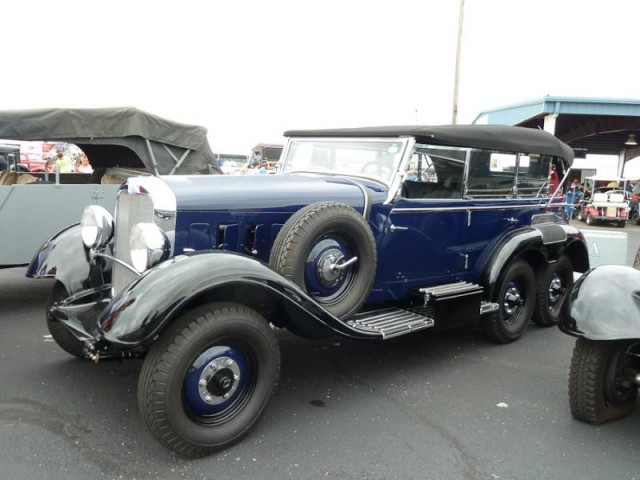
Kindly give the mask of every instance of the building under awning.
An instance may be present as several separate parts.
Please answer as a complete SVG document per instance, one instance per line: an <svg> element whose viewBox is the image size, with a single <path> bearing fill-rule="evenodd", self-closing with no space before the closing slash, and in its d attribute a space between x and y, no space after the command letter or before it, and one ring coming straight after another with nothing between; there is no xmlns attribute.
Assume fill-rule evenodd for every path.
<svg viewBox="0 0 640 480"><path fill-rule="evenodd" d="M578 157L588 154L618 155L618 175L622 174L625 162L640 155L640 99L619 99L560 97L547 96L541 99L481 112L472 123L477 124L501 124L543 129L551 133L572 147Z"/></svg>

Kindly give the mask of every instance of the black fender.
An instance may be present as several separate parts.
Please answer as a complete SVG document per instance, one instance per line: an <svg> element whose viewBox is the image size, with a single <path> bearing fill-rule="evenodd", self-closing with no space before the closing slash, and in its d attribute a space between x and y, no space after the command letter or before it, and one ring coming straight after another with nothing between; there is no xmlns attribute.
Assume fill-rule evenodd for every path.
<svg viewBox="0 0 640 480"><path fill-rule="evenodd" d="M589 263L587 245L581 232L574 227L563 224L542 224L515 230L510 232L501 238L483 261L484 266L480 278L480 282L487 292L486 299L493 299L506 267L515 257L520 257L525 260L536 270L556 260L563 253L567 254L572 262L575 271L581 272L588 271Z"/></svg>
<svg viewBox="0 0 640 480"><path fill-rule="evenodd" d="M325 310L296 285L276 272L259 260L231 252L209 251L178 256L151 269L134 281L113 300L99 316L98 329L102 339L112 346L122 349L145 347L151 344L167 325L184 311L206 302L219 301L236 302L253 308L276 326L284 327L301 336L309 338L323 338L335 333L354 338L379 339L379 334L369 334L355 330Z"/></svg>
<svg viewBox="0 0 640 480"><path fill-rule="evenodd" d="M70 295L86 289L110 282L110 267L101 261L91 262L89 258L89 252L82 242L80 225L76 224L62 230L46 241L34 256L27 269L26 276L32 278L54 278L63 284Z"/></svg>
<svg viewBox="0 0 640 480"><path fill-rule="evenodd" d="M567 334L592 340L603 340L636 339L640 338L640 271L630 267L617 265L608 265L595 268L582 275L576 282L563 309L559 324L560 330Z"/></svg>

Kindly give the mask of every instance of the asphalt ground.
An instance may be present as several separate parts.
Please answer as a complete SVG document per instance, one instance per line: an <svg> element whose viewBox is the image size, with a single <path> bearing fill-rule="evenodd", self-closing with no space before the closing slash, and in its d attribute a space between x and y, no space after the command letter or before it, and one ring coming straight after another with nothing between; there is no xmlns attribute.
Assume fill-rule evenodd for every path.
<svg viewBox="0 0 640 480"><path fill-rule="evenodd" d="M51 341L44 320L44 304L51 282L25 279L24 268L0 270L0 479L275 479L425 479L640 479L640 409L625 419L595 427L572 420L568 405L568 371L574 340L555 328L543 329L532 325L518 342L499 346L486 341L475 326L441 333L422 332L381 343L365 343L336 338L312 343L281 331L282 370L280 385L261 422L242 442L225 451L199 460L182 460L160 446L147 430L137 411L136 388L141 361L91 363L69 357ZM629 225L625 230L630 264L640 243L640 227Z"/></svg>

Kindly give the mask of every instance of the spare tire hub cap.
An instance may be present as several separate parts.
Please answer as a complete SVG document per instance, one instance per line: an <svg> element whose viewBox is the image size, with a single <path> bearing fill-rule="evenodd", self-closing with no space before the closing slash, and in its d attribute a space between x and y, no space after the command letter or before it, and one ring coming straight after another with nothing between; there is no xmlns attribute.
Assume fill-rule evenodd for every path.
<svg viewBox="0 0 640 480"><path fill-rule="evenodd" d="M342 277L342 271L338 269L332 268L332 267L342 260L344 256L341 250L333 248L324 252L319 259L317 263L318 281L325 287L331 288L337 285Z"/></svg>

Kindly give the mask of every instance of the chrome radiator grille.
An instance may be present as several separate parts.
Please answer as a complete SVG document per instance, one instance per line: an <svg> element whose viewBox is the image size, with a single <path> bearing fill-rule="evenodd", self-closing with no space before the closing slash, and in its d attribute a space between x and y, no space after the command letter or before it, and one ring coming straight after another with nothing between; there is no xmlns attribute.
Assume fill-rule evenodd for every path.
<svg viewBox="0 0 640 480"><path fill-rule="evenodd" d="M116 208L115 221L114 256L128 264L131 264L129 239L132 226L138 223L154 223L154 208L151 196L142 194L130 194L125 190L121 190L119 194ZM136 275L132 272L114 262L113 266L112 275L113 291L114 295L120 292L136 278Z"/></svg>

